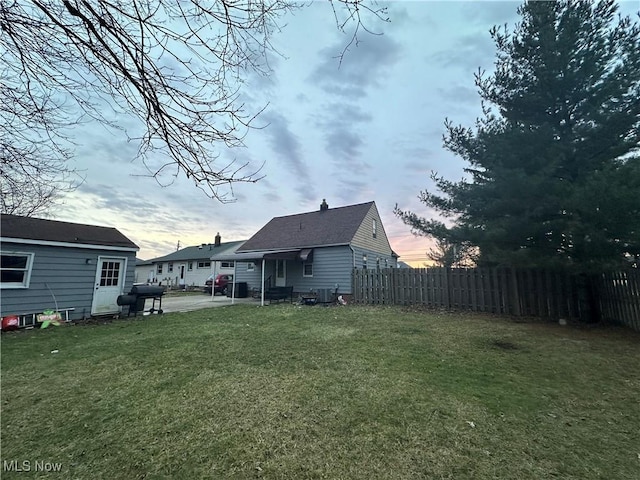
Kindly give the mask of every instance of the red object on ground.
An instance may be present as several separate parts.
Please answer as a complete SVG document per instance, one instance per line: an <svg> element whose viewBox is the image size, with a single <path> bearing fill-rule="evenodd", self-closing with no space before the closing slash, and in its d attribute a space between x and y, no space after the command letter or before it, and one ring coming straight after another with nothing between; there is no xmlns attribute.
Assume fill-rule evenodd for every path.
<svg viewBox="0 0 640 480"><path fill-rule="evenodd" d="M1 325L1 329L4 330L17 330L19 327L19 317L14 315L12 316L8 316L2 317Z"/></svg>

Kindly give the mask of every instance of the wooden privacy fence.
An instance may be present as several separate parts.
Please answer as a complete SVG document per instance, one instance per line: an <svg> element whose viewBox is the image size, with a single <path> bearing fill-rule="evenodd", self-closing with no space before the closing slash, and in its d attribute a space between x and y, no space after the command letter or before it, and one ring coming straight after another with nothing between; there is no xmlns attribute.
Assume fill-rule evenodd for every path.
<svg viewBox="0 0 640 480"><path fill-rule="evenodd" d="M630 270L623 272L613 272L601 274L598 278L598 284L599 302L601 318L611 321L629 326L637 331L640 331L640 271L636 270Z"/></svg>
<svg viewBox="0 0 640 480"><path fill-rule="evenodd" d="M450 269L442 268L422 269L385 269L375 270L353 269L353 294L355 303L397 305L417 305L503 314L549 318L577 318L591 321L601 319L623 323L640 331L640 275L637 271L604 274L590 277L550 271L502 268Z"/></svg>

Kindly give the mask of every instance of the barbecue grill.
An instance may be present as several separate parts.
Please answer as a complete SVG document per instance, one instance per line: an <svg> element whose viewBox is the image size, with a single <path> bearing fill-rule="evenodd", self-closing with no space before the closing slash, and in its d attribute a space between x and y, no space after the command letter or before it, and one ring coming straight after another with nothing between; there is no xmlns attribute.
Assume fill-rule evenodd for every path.
<svg viewBox="0 0 640 480"><path fill-rule="evenodd" d="M128 317L132 312L136 317L138 312L145 313L145 301L150 298L154 300L152 306L148 311L152 315L155 311L159 314L163 314L162 305L162 297L165 291L164 287L148 285L134 285L128 294L118 296L117 303L120 306L128 306ZM160 302L156 310L156 301Z"/></svg>

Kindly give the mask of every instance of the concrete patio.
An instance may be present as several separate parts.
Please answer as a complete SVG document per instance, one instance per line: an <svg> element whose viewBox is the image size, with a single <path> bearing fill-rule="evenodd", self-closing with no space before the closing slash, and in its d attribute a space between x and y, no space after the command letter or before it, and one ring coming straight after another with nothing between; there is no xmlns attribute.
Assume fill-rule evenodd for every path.
<svg viewBox="0 0 640 480"><path fill-rule="evenodd" d="M209 308L232 305L232 299L228 297L218 295L214 297L203 294L204 295L164 296L162 299L162 309L164 313L179 312L185 312ZM247 304L260 305L260 299L248 298L236 298L234 301L235 304ZM148 299L145 306L146 311L151 307L152 301Z"/></svg>

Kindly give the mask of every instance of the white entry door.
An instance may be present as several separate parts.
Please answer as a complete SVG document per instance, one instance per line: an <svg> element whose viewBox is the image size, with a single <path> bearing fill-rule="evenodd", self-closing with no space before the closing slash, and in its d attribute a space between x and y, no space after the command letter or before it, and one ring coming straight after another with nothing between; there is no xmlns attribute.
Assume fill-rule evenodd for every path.
<svg viewBox="0 0 640 480"><path fill-rule="evenodd" d="M126 258L116 257L98 257L97 268L91 312L92 315L110 314L119 312L120 308L117 304L117 297L123 293L126 265Z"/></svg>
<svg viewBox="0 0 640 480"><path fill-rule="evenodd" d="M276 260L276 277L275 286L286 286L286 260Z"/></svg>
<svg viewBox="0 0 640 480"><path fill-rule="evenodd" d="M184 288L186 284L185 277L186 268L186 264L180 264L179 269L179 284L180 288Z"/></svg>

